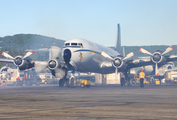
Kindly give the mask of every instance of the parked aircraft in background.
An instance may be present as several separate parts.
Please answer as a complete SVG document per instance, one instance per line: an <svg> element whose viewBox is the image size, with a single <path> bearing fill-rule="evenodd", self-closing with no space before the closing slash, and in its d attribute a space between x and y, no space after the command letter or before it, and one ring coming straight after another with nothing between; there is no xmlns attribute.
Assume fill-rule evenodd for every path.
<svg viewBox="0 0 177 120"><path fill-rule="evenodd" d="M28 57L34 52L32 51L30 51L25 54L27 55L22 55L22 54L15 57L15 58L8 54L9 53L3 52L2 55L7 58L0 58L0 62L9 63L13 63L16 67L17 65L17 79L19 79L20 75L19 70L23 70L32 68L33 66L34 68L34 62L32 62L31 58Z"/></svg>
<svg viewBox="0 0 177 120"><path fill-rule="evenodd" d="M150 55L150 57L144 61L148 62L147 63L149 62L150 64L154 65L154 73L152 73L156 76L159 76L160 74L160 70L159 68L167 64L171 64L168 62L177 61L177 56L175 55L164 55L169 52L174 48L171 46L169 47L164 51L163 52L159 50L158 50L155 52L153 54L142 48L140 48L140 52L147 54L145 55Z"/></svg>
<svg viewBox="0 0 177 120"><path fill-rule="evenodd" d="M168 62L168 63L166 63L165 65L163 65L159 68L159 76L155 76L155 74L154 73L156 72L154 70L155 70L155 65L147 65L147 66L137 67L137 68L134 68L130 70L130 74L136 75L135 76L131 76L131 77L135 78L135 76L138 77L138 76L136 76L137 75L141 72L142 68L145 74L146 79L149 79L149 80L154 80L154 79L163 79L165 77L165 72L169 70L175 69L175 66L173 62ZM153 82L153 81L150 81Z"/></svg>

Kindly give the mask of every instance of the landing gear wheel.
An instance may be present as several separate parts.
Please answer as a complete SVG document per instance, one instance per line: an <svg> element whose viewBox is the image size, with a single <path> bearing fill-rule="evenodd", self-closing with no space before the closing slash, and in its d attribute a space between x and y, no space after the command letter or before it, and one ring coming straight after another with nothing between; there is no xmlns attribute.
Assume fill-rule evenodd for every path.
<svg viewBox="0 0 177 120"><path fill-rule="evenodd" d="M64 79L61 79L59 82L59 87L63 87L64 85Z"/></svg>
<svg viewBox="0 0 177 120"><path fill-rule="evenodd" d="M69 79L67 77L66 79L66 87L70 87L69 83Z"/></svg>
<svg viewBox="0 0 177 120"><path fill-rule="evenodd" d="M23 84L23 82L22 81L18 81L13 85L16 86L22 86Z"/></svg>
<svg viewBox="0 0 177 120"><path fill-rule="evenodd" d="M131 86L131 82L129 78L127 82L128 86Z"/></svg>
<svg viewBox="0 0 177 120"><path fill-rule="evenodd" d="M125 79L123 78L121 78L121 86L125 86Z"/></svg>
<svg viewBox="0 0 177 120"><path fill-rule="evenodd" d="M70 87L73 88L74 86L74 78L71 78Z"/></svg>

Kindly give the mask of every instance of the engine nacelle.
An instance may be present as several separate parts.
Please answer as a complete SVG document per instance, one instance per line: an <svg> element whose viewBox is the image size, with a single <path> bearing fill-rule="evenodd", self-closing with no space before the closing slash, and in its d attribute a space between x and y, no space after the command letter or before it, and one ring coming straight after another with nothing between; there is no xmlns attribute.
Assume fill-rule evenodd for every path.
<svg viewBox="0 0 177 120"><path fill-rule="evenodd" d="M51 59L50 61L49 59L48 66L50 70L55 70L57 68L61 68L61 63L59 59Z"/></svg>
<svg viewBox="0 0 177 120"><path fill-rule="evenodd" d="M115 68L124 69L126 66L126 64L124 60L121 59L123 58L118 57L114 58L114 59L112 63Z"/></svg>
<svg viewBox="0 0 177 120"><path fill-rule="evenodd" d="M151 57L152 62L156 63L161 64L166 62L166 58L162 55L161 54L160 52L156 52L152 54L154 55Z"/></svg>
<svg viewBox="0 0 177 120"><path fill-rule="evenodd" d="M21 57L23 56L17 56L16 58L15 56L14 63L15 65L19 67L19 70L24 70L29 69L33 67L34 67L34 61L33 63L29 57L23 58Z"/></svg>

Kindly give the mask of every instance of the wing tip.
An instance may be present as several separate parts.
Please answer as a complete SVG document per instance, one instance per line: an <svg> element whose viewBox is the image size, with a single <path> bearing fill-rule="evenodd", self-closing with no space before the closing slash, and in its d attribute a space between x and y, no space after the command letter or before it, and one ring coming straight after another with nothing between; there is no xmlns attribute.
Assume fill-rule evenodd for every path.
<svg viewBox="0 0 177 120"><path fill-rule="evenodd" d="M142 52L142 48L140 48L139 51Z"/></svg>

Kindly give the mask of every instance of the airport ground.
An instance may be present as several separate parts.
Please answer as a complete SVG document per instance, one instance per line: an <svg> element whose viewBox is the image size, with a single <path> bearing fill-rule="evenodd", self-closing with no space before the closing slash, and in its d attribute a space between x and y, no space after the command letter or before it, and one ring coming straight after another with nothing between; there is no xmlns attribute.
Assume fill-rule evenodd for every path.
<svg viewBox="0 0 177 120"><path fill-rule="evenodd" d="M0 119L3 120L29 120L60 120L74 120L78 119L81 120L86 119L90 120L103 119L121 119L125 120L134 119L134 120L141 119L147 119L145 120L154 119L161 119L168 120L177 119L177 85L146 85L143 89L136 85L121 87L117 85L103 86L93 86L89 88L83 88L79 87L71 88L64 87L60 88L54 85L43 85L38 87L34 86L29 87L21 86L23 87L6 86L0 87Z"/></svg>

